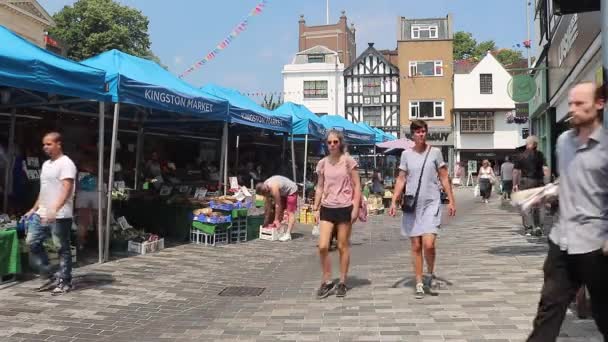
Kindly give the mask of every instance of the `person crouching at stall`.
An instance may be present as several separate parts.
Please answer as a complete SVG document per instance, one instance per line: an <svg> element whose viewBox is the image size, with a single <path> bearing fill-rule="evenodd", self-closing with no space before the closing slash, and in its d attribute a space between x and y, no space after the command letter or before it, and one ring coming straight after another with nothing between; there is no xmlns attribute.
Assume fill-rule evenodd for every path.
<svg viewBox="0 0 608 342"><path fill-rule="evenodd" d="M358 219L361 200L361 186L357 162L346 153L343 133L332 129L327 136L327 143L329 151L329 155L321 160L317 166L318 182L313 209L315 213L315 217L320 227L319 242L318 246L322 270L322 283L317 293L318 299L326 298L335 291L337 297L345 297L347 290L345 283L350 263L350 238L353 223ZM338 247L340 258L340 277L338 286L332 281L331 262L329 255L329 247L332 235L333 229L337 229Z"/></svg>
<svg viewBox="0 0 608 342"><path fill-rule="evenodd" d="M267 218L274 218L272 223L276 228L280 227L285 211L287 211L288 219L288 224L286 232L279 238L279 241L291 241L291 233L295 224L296 219L295 214L297 210L297 184L285 177L276 175L269 178L265 182L256 184L256 193L266 197L265 202L265 214ZM273 205L274 203L274 216L272 213ZM265 222L266 227L270 222Z"/></svg>

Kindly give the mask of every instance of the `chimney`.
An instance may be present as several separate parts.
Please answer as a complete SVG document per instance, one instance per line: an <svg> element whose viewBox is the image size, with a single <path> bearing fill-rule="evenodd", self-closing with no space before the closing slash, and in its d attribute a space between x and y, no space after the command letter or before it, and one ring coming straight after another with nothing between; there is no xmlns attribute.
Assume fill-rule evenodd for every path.
<svg viewBox="0 0 608 342"><path fill-rule="evenodd" d="M340 22L343 22L346 26L346 23L347 19L345 10L342 10L341 13Z"/></svg>
<svg viewBox="0 0 608 342"><path fill-rule="evenodd" d="M302 15L301 13L298 23L299 23L299 25L298 48L300 52L306 49L305 42L306 41L303 37L303 35L306 30L306 24L303 13Z"/></svg>

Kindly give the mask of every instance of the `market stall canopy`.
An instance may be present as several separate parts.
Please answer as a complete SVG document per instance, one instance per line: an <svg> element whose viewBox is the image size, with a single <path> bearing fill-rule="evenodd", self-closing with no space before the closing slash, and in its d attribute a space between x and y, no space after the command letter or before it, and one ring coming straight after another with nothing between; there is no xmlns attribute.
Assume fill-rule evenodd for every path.
<svg viewBox="0 0 608 342"><path fill-rule="evenodd" d="M211 96L207 96L194 87L183 81L153 61L133 56L114 49L85 60L81 63L86 65L104 70L109 87L109 93L113 102L118 103L125 103L165 111L200 115L205 119L223 121L227 120L228 103L224 100Z"/></svg>
<svg viewBox="0 0 608 342"><path fill-rule="evenodd" d="M229 102L229 122L270 130L290 133L292 130L292 117L276 113L265 108L258 104L247 96L243 95L236 90L219 86L214 84L209 84L199 89L204 93L220 98Z"/></svg>
<svg viewBox="0 0 608 342"><path fill-rule="evenodd" d="M0 85L46 93L55 94L86 99L103 101L109 99L106 91L105 72L70 60L43 49L31 43L17 35L5 27L0 25Z"/></svg>
<svg viewBox="0 0 608 342"><path fill-rule="evenodd" d="M360 122L356 124L361 127L375 136L375 141L376 143L380 143L391 140L395 140L394 139L390 139L388 134L387 134L383 131L377 128L373 127L368 124L364 122Z"/></svg>
<svg viewBox="0 0 608 342"><path fill-rule="evenodd" d="M346 141L351 144L358 145L373 145L375 140L375 135L369 132L360 126L340 116L336 115L326 115L321 117L321 120L324 124L326 128L331 129L336 129L342 131L344 134Z"/></svg>
<svg viewBox="0 0 608 342"><path fill-rule="evenodd" d="M318 116L303 105L297 104L290 102L286 102L272 112L292 117L293 125L292 134L297 135L309 135L313 138L320 139L325 139L326 129Z"/></svg>
<svg viewBox="0 0 608 342"><path fill-rule="evenodd" d="M381 148L406 150L411 148L414 146L414 142L411 140L407 138L402 138L394 140L376 144L377 147Z"/></svg>
<svg viewBox="0 0 608 342"><path fill-rule="evenodd" d="M377 128L373 128L377 131L384 136L384 141L392 141L397 139L394 135L387 133Z"/></svg>

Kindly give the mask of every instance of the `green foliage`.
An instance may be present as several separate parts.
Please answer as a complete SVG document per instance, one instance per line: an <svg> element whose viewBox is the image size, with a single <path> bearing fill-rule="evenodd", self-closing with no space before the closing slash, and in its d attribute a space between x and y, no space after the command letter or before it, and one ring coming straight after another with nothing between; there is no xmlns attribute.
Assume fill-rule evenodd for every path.
<svg viewBox="0 0 608 342"><path fill-rule="evenodd" d="M275 101L274 96L274 94L271 94L269 98L265 95L262 103L261 106L265 108L270 110L274 110L279 107L283 104L283 102L281 98Z"/></svg>
<svg viewBox="0 0 608 342"><path fill-rule="evenodd" d="M68 44L68 57L78 60L82 60L111 49L118 49L126 53L150 59L158 58L150 50L150 41L148 31L149 19L138 10L118 3L112 0L78 0L71 6L66 6L53 16L57 26L51 29L50 33Z"/></svg>
<svg viewBox="0 0 608 342"><path fill-rule="evenodd" d="M495 42L491 40L481 42L477 42L471 33L462 31L454 33L453 43L454 47L453 48L454 59L459 60L472 59L478 61L482 59L490 50L493 53L499 62L506 66L515 63L523 58L522 52L520 51L509 49L498 49Z"/></svg>

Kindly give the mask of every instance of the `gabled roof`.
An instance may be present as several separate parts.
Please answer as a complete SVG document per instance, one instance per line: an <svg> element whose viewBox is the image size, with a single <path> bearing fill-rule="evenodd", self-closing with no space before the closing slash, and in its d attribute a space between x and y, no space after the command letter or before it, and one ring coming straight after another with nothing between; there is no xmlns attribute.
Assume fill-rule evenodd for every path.
<svg viewBox="0 0 608 342"><path fill-rule="evenodd" d="M370 55L374 55L375 56L381 61L390 66L394 68L398 71L399 69L398 67L390 62L377 50L373 47L374 43L368 43L368 48L359 55L349 66L349 67L344 70L344 74L345 74L350 71L357 65L366 57Z"/></svg>
<svg viewBox="0 0 608 342"><path fill-rule="evenodd" d="M336 52L324 46L318 45L311 48L298 52L296 55L332 55L336 54Z"/></svg>
<svg viewBox="0 0 608 342"><path fill-rule="evenodd" d="M55 26L55 22L49 13L35 0L3 0L5 1L0 1L0 5L3 5L16 12L33 20L35 20L49 27L51 26Z"/></svg>

